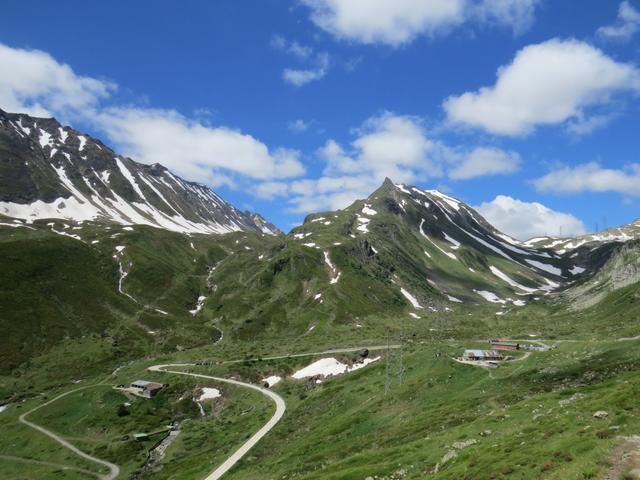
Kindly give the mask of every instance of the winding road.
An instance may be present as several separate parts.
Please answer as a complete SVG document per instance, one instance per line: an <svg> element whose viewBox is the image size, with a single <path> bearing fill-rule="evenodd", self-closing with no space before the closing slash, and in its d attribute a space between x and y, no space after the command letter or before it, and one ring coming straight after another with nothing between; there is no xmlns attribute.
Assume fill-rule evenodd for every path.
<svg viewBox="0 0 640 480"><path fill-rule="evenodd" d="M120 470L117 465L90 455L82 451L67 441L59 435L41 426L27 420L26 417L38 410L53 403L62 398L76 392L90 388L94 388L100 386L112 386L107 384L94 384L69 391L55 397L47 402L40 405L20 415L19 420L22 423L48 436L61 445L81 457L91 462L107 467L111 471L104 475L96 474L96 476L102 480L113 480L119 475Z"/></svg>
<svg viewBox="0 0 640 480"><path fill-rule="evenodd" d="M214 471L203 480L218 480L239 461L278 423L285 413L286 407L284 399L272 390L248 383L219 377L174 370L168 370L168 368L198 366L194 363L156 365L148 368L150 371L204 378L220 382L227 383L255 390L270 398L276 404L276 411L269 421L251 437ZM303 353L269 357L262 357L261 360L272 360L324 355L340 353L349 353L365 349L373 351L391 348L400 348L400 345L384 345L386 346L354 347L334 349L318 352ZM232 360L221 363L227 364L244 362L246 360Z"/></svg>
<svg viewBox="0 0 640 480"><path fill-rule="evenodd" d="M178 364L167 364L148 367L150 371L209 379L218 382L231 384L257 391L271 399L275 403L276 411L266 424L255 433L215 470L206 476L204 480L218 480L248 453L282 418L287 408L284 399L272 390L253 384L230 379L169 369L174 368L197 366L197 363L180 363ZM79 391L100 386L113 386L105 383L98 383L70 390L30 410L19 417L21 423L46 435L78 456L109 469L109 474L102 474L90 472L81 468L6 456L0 456L2 458L18 461L37 463L76 471L92 475L101 480L115 480L120 473L120 469L117 465L90 455L84 452L70 443L61 436L27 419L30 414L57 401L62 398ZM307 357L333 354L354 352L366 349L370 351L401 348L400 344L368 347L355 347L332 349L319 352L311 352L268 357L262 357L261 360L270 360ZM229 364L245 362L245 360L230 360L221 363Z"/></svg>
<svg viewBox="0 0 640 480"><path fill-rule="evenodd" d="M276 393L268 389L252 384L224 378L206 375L173 370L165 370L169 367L178 367L195 366L195 364L169 364L149 367L150 371L182 375L210 379L216 381L235 385L255 390L270 398L276 404L276 410L274 414L264 426L254 434L226 460L215 470L207 476L204 480L218 480L230 469L274 427L278 423L285 413L286 407L284 399Z"/></svg>

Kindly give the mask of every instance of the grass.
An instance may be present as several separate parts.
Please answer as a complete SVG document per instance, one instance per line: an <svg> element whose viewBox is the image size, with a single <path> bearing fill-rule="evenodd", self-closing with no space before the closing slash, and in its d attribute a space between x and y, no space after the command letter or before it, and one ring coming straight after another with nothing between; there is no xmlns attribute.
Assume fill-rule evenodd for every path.
<svg viewBox="0 0 640 480"><path fill-rule="evenodd" d="M285 380L275 388L287 401L287 412L281 423L228 475L232 479L294 478L299 479L427 478L444 479L595 479L606 470L611 449L624 435L637 434L640 428L636 398L640 389L638 341L619 342L614 339L639 334L640 288L636 283L606 294L597 305L577 311L568 310L563 297L547 296L520 308L481 303L450 304L427 279L462 299L474 288L486 288L505 297L512 293L485 269L490 263L527 286L539 278L485 251L461 246L455 262L424 242L416 227L421 215L409 209L410 222L397 222L380 201L368 236L349 237L360 203L321 222L308 223L296 229L322 248L312 248L291 237L273 238L241 233L220 236L184 235L138 226L132 229L88 223L66 227L57 221L54 228L82 236L84 242L53 234L43 221L30 230L0 228L0 247L9 253L0 277L1 328L12 333L0 338L0 400L12 404L0 417L0 452L20 459L0 457L1 478L86 478L86 474L34 461L98 471L97 467L16 421L19 414L80 385L129 382L141 378L169 384L154 400L129 399L105 386L83 390L34 413L32 420L60 433L84 450L121 465L123 477L199 480L271 417L273 405L257 393L224 385L224 398L213 403L215 415L202 420L192 398L201 384L195 379L146 371L154 363L238 359L241 362L190 369L255 382L273 373L286 377L314 358L263 359L269 356L353 346L379 345L405 338L403 381L387 381L385 362L323 382ZM465 348L486 346L485 338L535 338L558 344L558 348L488 371L450 361ZM148 451L163 434L141 444L131 440L132 433L161 431L171 421L182 421L182 430L157 471L140 474ZM426 308L413 311L399 292L399 284L412 291ZM342 274L337 284L330 284L324 250ZM123 287L136 301L118 292L119 260L128 271ZM200 295L208 296L203 310L196 315L189 314ZM125 417L117 414L124 401L133 403ZM607 419L593 419L594 410L608 410ZM469 440L478 442L460 450L452 445ZM126 246L121 256L113 259L116 246ZM441 247L446 247L435 230L430 234ZM333 355L350 362L354 354ZM448 451L458 454L444 463Z"/></svg>
<svg viewBox="0 0 640 480"><path fill-rule="evenodd" d="M640 423L635 394L640 387L638 342L595 342L587 340L562 342L552 352L533 352L529 358L489 371L451 361L465 347L483 346L478 342L453 341L411 342L404 353L405 374L402 382L394 381L385 396L386 377L384 360L359 371L322 382L286 380L275 388L287 401L287 413L279 425L228 475L232 479L282 478L329 479L391 478L402 470L405 478L472 479L483 478L554 479L595 478L606 468L608 455L620 436L637 433ZM146 366L161 359L131 362L112 380L117 383L139 377L169 383L170 387L154 400L134 399L130 417L116 417L116 407L124 400L121 394L102 387L71 396L69 402L54 404L31 418L69 437L86 450L113 461L133 473L144 461L145 445L122 441L123 435L159 428L170 420L188 418L175 444L169 450L162 469L143 478L200 479L265 422L274 408L267 399L246 390L222 386L225 397L215 419L200 420L192 401L177 401L186 392L195 392L199 382L186 377L145 371ZM190 370L257 381L269 374L286 375L315 359L309 358L262 360L190 368ZM81 465L53 445L43 450L42 439L33 440L36 434L12 423L19 409L11 408L0 415L0 419L12 438L33 439L22 444L26 452L7 444L2 449L15 455ZM478 441L444 464L440 463L454 443L472 439ZM242 346L227 344L222 350L242 358ZM593 419L592 413L603 409L609 412L607 419ZM172 356L177 361L195 352L183 352ZM350 353L337 357L352 360ZM562 408L560 401L573 399ZM28 401L22 409L38 402Z"/></svg>

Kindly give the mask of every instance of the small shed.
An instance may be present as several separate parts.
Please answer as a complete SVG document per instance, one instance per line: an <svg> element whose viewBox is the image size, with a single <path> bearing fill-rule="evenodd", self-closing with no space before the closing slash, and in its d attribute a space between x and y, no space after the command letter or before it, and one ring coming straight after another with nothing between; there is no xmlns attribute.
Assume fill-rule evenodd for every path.
<svg viewBox="0 0 640 480"><path fill-rule="evenodd" d="M462 357L466 360L475 361L493 361L502 360L503 356L499 352L495 350L488 350L466 349Z"/></svg>
<svg viewBox="0 0 640 480"><path fill-rule="evenodd" d="M136 380L130 384L130 387L138 390L139 395L149 398L155 397L164 386L163 384L141 380Z"/></svg>

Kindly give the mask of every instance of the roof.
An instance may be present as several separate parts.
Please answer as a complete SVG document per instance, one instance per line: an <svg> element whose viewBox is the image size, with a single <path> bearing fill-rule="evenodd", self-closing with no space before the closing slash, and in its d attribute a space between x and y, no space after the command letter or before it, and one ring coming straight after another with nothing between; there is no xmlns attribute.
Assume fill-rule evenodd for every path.
<svg viewBox="0 0 640 480"><path fill-rule="evenodd" d="M485 355L484 351L480 350L472 349L468 349L463 353L466 355L481 356L485 356Z"/></svg>
<svg viewBox="0 0 640 480"><path fill-rule="evenodd" d="M494 350L488 350L470 349L466 349L464 353L464 355L468 356L471 355L475 357L498 357L502 355L498 352Z"/></svg>
<svg viewBox="0 0 640 480"><path fill-rule="evenodd" d="M132 385L143 388L161 388L165 385L159 383L142 380L138 380L131 383L131 385Z"/></svg>
<svg viewBox="0 0 640 480"><path fill-rule="evenodd" d="M144 387L148 385L155 383L153 382L142 380L137 380L131 383L139 386L141 387Z"/></svg>

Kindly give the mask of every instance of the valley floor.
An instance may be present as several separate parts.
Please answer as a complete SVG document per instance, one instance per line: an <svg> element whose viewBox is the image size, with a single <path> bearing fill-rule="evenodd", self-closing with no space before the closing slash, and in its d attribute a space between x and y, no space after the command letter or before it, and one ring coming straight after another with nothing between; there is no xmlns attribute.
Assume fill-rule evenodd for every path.
<svg viewBox="0 0 640 480"><path fill-rule="evenodd" d="M637 338L605 340L569 338L549 341L558 347L548 352L528 352L496 369L486 370L452 361L465 347L483 347L484 341L406 341L399 350L380 345L384 359L359 370L334 377L294 380L291 374L319 358L334 357L347 363L357 361L359 348L334 348L313 354L288 353L282 344L267 354L233 360L243 346L228 344L160 359L164 363L192 363L173 369L188 376L146 370L159 361L152 359L128 363L108 378L83 379L84 386L63 387L12 405L0 414L0 423L5 433L0 440L0 470L7 479L87 478L212 479L221 477L235 479L290 478L319 479L408 478L461 479L507 478L538 479L634 478L633 452L628 449L640 431L637 396L640 391L640 355ZM181 430L155 471L139 471L147 453L165 434L151 435L148 441L135 442L133 433L167 432L164 425L177 420L183 421ZM164 391L151 400L129 398L109 387L138 378L169 383ZM254 384L271 375L284 378L268 392L283 401L274 412L272 401L241 386L222 383L230 378ZM222 398L205 401L203 418L193 399L204 385L221 389ZM50 438L19 421L25 418L59 437ZM253 439L260 440L252 450L240 450L237 465L226 461ZM55 441L63 439L88 454L83 458ZM95 463L95 458L118 465L119 473ZM129 414L118 416L118 407L130 402ZM592 416L598 411L608 412L602 419Z"/></svg>

